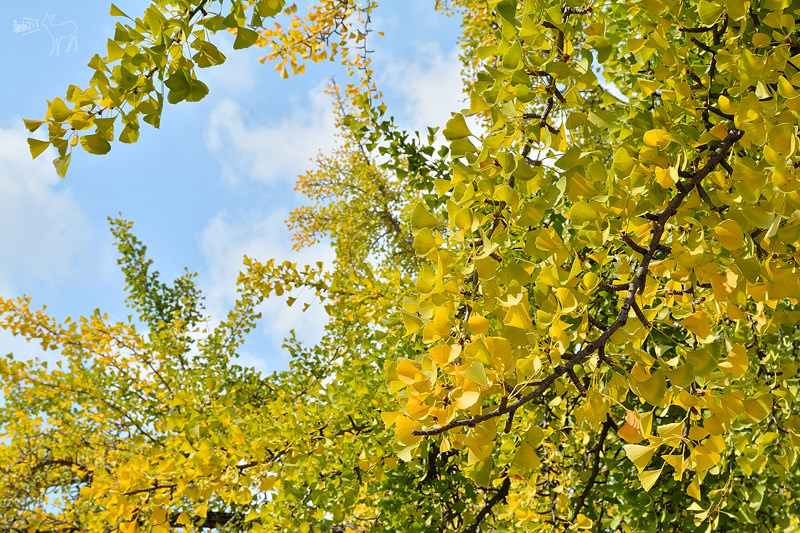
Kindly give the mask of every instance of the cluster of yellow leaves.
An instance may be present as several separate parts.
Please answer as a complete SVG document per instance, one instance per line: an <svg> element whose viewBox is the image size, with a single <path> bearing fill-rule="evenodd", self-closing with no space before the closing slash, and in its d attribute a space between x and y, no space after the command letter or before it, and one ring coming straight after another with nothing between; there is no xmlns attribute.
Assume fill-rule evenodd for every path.
<svg viewBox="0 0 800 533"><path fill-rule="evenodd" d="M509 438L498 436L498 425L511 432L519 454L533 447L522 437L533 427L546 425L550 409L571 432L561 447L581 446L613 423L645 490L650 491L666 469L699 501L704 480L736 468L748 476L770 467L786 476L795 463L800 437L794 407L797 395L795 353L799 290L800 199L796 178L799 71L792 63L794 18L787 3L760 7L721 2L630 2L603 4L491 1L496 31L479 45L480 65L471 90L469 109L453 116L444 131L454 160L452 181L435 185L445 209L434 213L420 203L411 215L415 251L426 260L417 278L416 293L404 299L403 316L407 331L427 345L417 357L401 359L388 370L389 386L405 408L385 420L395 425L402 458L410 459L425 435L440 435L441 449L463 449L484 474L474 478L490 484L515 470L502 451ZM603 64L604 74L626 97L622 102L602 89L591 66L594 60ZM483 132L469 128L465 116L488 117ZM694 508L698 524L715 513L707 506ZM540 482L551 465L530 471L529 483ZM554 501L553 495L539 493L540 501ZM698 15L705 28L694 30Z"/></svg>
<svg viewBox="0 0 800 533"><path fill-rule="evenodd" d="M352 98L360 97L364 91L370 92L378 90L371 78L370 58L367 52L367 39L370 32L371 15L378 3L374 0L368 0L362 3L351 0L323 0L310 6L307 13L300 17L296 4L289 5L282 13L293 18L287 23L274 22L272 27L261 30L259 40L254 44L267 48L269 52L259 61L271 63L282 77L304 73L307 62L315 63L339 60L351 76L359 74L360 84L346 84L346 94Z"/></svg>
<svg viewBox="0 0 800 533"><path fill-rule="evenodd" d="M466 16L462 43L470 103L443 130L451 159L448 169L419 177L434 168L415 162L376 102L366 42L375 2L322 0L301 17L279 0L234 2L228 16L162 2L128 25L118 25L106 57L91 60L95 75L88 89L70 88L66 100L51 101L45 121L27 121L31 132L47 123L49 140L30 140L34 156L54 145L62 176L77 142L92 153L107 153L116 117L126 124L118 139L132 143L138 136L138 116L157 126L162 103L153 80L164 80L169 102L199 100L207 91L194 72L225 60L205 35L225 28L236 33L235 49L260 44L283 76L302 73L308 61L339 60L359 78L338 102L345 126L354 137L297 184L317 204L292 215L301 245L331 236L338 254L334 276L288 263L247 261L238 302L225 323L189 353L195 306L191 290L164 316L149 317L146 340L128 324L111 324L101 315L61 325L22 301L0 300L1 326L62 351L70 369L51 371L9 359L0 368L8 384L3 412L2 463L12 465L2 488L20 502L32 487L80 486L78 498L63 498L61 514L38 503L20 507L18 524L34 528L112 524L124 531L217 525L241 508L250 530L280 523L302 530L355 517L398 529L407 515L376 512L406 489L446 527L480 522L491 513L510 528L645 530L667 525L687 531L797 529L795 464L800 444L798 394L800 191L797 137L800 114L800 73L796 28L800 8L788 0L633 0L621 2L526 0L458 1ZM293 294L302 287L314 290L332 317L327 343L305 354L313 380L277 390L227 363L257 317L255 307L265 296ZM435 479L441 457L450 458L446 479L419 498L414 488ZM377 427L378 412L395 440L354 438ZM384 365L390 397L379 394L374 370ZM291 20L264 30L262 18L282 12ZM470 500L461 474L487 491ZM398 160L379 164L367 154L376 147ZM462 500L483 505L453 514ZM413 477L426 460L423 484ZM360 414L344 419L342 404Z"/></svg>

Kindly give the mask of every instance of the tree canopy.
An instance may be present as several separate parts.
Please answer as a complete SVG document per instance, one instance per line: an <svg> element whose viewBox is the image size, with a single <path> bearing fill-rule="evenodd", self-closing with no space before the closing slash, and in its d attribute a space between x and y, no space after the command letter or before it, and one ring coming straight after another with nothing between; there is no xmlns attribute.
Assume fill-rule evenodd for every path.
<svg viewBox="0 0 800 533"><path fill-rule="evenodd" d="M245 259L236 304L216 329L206 330L200 294L189 272L171 283L161 281L127 220L110 222L136 322L115 323L101 313L59 323L24 299L0 299L0 326L61 354L56 366L7 356L0 363L5 393L0 418L0 527L9 531L151 531L216 529L228 531L800 531L798 372L800 262L800 57L798 0L456 1L437 7L462 18L461 55L467 108L423 133L398 129L373 79L366 42L376 1L318 0L302 16L281 0L153 0L139 19L110 8L119 21L105 53L92 56L92 80L50 101L43 120L25 120L30 132L45 128L45 137L28 140L34 157L53 146L57 171L64 177L74 148L105 155L114 142L136 142L142 121L158 128L163 105L201 100L208 92L201 71L226 60L213 43L215 32L235 32L235 49L259 45L282 76L301 74L309 61L340 60L353 76L345 86L331 85L341 143L296 182L310 203L289 218L298 247L329 238L337 256L331 268ZM258 320L257 305L301 286L312 290L331 317L316 347L288 340L291 369L267 376L235 364L236 351Z"/></svg>

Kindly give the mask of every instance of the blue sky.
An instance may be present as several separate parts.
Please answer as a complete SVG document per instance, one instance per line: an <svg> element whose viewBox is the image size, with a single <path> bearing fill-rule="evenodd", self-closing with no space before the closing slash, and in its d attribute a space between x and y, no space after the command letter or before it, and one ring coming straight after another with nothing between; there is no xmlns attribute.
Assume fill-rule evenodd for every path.
<svg viewBox="0 0 800 533"><path fill-rule="evenodd" d="M221 318L235 298L235 279L244 253L263 260L272 257L306 263L329 259L332 251L324 245L294 253L284 221L290 210L304 201L292 188L297 174L310 167L313 156L334 146L331 104L322 91L330 75L344 76L332 63L308 67L305 75L283 81L270 66L258 63L262 50L232 51L230 35L217 35L216 42L228 58L224 65L200 71L211 92L203 101L166 107L159 131L144 124L139 141L135 145L114 144L110 154L95 157L76 148L66 180L59 180L49 161L55 156L49 152L31 161L21 118L42 118L48 98L63 97L69 83L84 86L91 74L86 64L94 53L103 53L115 23L106 1L71 0L41 1L4 0L0 5L0 64L5 77L0 89L0 296L32 295L35 308L44 305L57 318L90 314L96 307L116 318L125 317L123 279L118 269L106 218L121 215L135 223L134 232L148 247L148 252L166 282L182 274L184 267L199 273L198 284L205 294L207 311L212 317ZM373 17L373 28L386 34L370 41L377 78L390 110L404 128L415 129L444 124L451 112L465 106L461 95L457 54L458 19L433 12L433 0L385 0ZM307 342L318 340L325 317L323 309L314 307L304 314L277 301L266 303L260 328L249 337L241 361L266 371L285 368L289 359L280 350L281 341L292 327ZM56 52L40 21L49 13L53 24L71 21L76 25L77 49L66 50L66 40ZM36 348L0 331L0 352L26 357L40 354ZM119 0L114 3L131 16L140 16L148 2Z"/></svg>

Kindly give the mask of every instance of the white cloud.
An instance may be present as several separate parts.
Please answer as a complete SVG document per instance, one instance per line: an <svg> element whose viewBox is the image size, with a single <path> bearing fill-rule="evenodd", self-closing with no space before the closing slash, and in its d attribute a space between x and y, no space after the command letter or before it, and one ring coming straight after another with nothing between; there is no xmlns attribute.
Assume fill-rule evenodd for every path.
<svg viewBox="0 0 800 533"><path fill-rule="evenodd" d="M57 176L50 162L53 156L49 149L36 160L31 159L26 140L26 131L21 128L0 129L0 252L3 258L3 265L0 269L0 287L4 296L10 296L20 289L20 284L43 283L50 285L65 282L90 264L83 253L93 238L94 232L72 193Z"/></svg>
<svg viewBox="0 0 800 533"><path fill-rule="evenodd" d="M313 265L319 260L329 265L334 257L331 248L325 245L319 245L296 252L292 250L288 231L284 222L289 214L278 210L263 216L239 217L235 220L223 213L211 220L202 233L200 246L206 259L207 274L200 277L200 286L206 296L206 308L215 321L223 318L236 300L236 280L243 267L242 260L244 255L263 262L274 257L278 263L287 260L297 263L299 269L305 264ZM251 348L246 345L239 362L260 370L286 367L286 361L277 364L267 361L279 353L284 338L288 337L290 330L294 329L298 339L310 345L319 341L328 318L319 302L313 303L313 294L306 292L293 295L299 298L291 308L284 303L287 296L270 298L260 309L262 317L255 334L255 346ZM258 339L267 341L270 353L256 354L255 349L260 348ZM302 311L304 301L313 304L306 312Z"/></svg>
<svg viewBox="0 0 800 533"><path fill-rule="evenodd" d="M105 259L99 262L89 257L87 250L94 241L96 234L72 193L58 177L50 162L54 155L48 150L35 160L31 159L26 140L27 132L20 128L0 128L0 255L2 262L0 269L0 297L12 298L34 289L37 294L41 292L57 294L64 285L73 285L77 279L97 279L97 274L107 266ZM5 330L0 330L0 356L13 352L18 359L38 358L52 361L58 358L56 352L44 352L38 342L26 342L22 337L15 337ZM32 306L41 305L41 300L37 298Z"/></svg>
<svg viewBox="0 0 800 533"><path fill-rule="evenodd" d="M309 162L319 151L328 152L335 146L335 132L334 117L329 98L323 93L323 86L319 86L309 92L306 101L294 102L287 116L273 123L254 124L249 121L238 104L226 98L217 104L210 115L206 139L207 147L222 165L224 177L232 183L248 180L273 183L278 181L290 184L294 183L296 176L311 167Z"/></svg>
<svg viewBox="0 0 800 533"><path fill-rule="evenodd" d="M443 126L453 113L469 105L462 90L461 65L456 47L445 53L437 42L414 44L412 53L400 57L390 56L386 58L385 65L379 73L379 87L386 87L403 101L403 107L399 110L392 110L400 126L406 129L426 132L426 127Z"/></svg>
<svg viewBox="0 0 800 533"><path fill-rule="evenodd" d="M321 85L305 94L297 94L290 98L283 118L271 120L253 117L247 105L240 105L231 98L217 102L210 115L206 136L206 146L222 166L224 178L232 184L254 182L269 184L279 194L286 194L298 175L312 166L309 162L320 151L328 154L336 144L336 129L330 100ZM220 320L235 302L236 282L244 254L263 261L273 257L280 261L287 259L302 265L319 261L332 262L333 252L329 247L318 245L298 253L291 250L291 245L284 221L289 214L281 207L277 211L241 216L221 213L208 223L201 236L200 247L206 259L206 272L198 281L206 297L206 309L215 320ZM389 89L393 112L402 128L423 130L428 126L443 126L452 113L466 106L460 75L460 62L455 48L445 53L437 43L425 43L414 47L414 53L385 57L378 68L378 85ZM286 359L275 361L283 340L293 328L299 340L309 344L317 343L329 318L320 304L315 305L303 314L303 294L298 300L292 308L286 307L285 298L271 298L262 308L263 317L254 335L240 352L239 362L259 370L285 368Z"/></svg>
<svg viewBox="0 0 800 533"><path fill-rule="evenodd" d="M263 68L253 55L245 50L234 50L232 46L234 39L230 35L217 34L217 42L214 43L226 58L223 64L202 69L198 74L209 87L211 95L223 94L236 95L251 92L256 86L256 69Z"/></svg>

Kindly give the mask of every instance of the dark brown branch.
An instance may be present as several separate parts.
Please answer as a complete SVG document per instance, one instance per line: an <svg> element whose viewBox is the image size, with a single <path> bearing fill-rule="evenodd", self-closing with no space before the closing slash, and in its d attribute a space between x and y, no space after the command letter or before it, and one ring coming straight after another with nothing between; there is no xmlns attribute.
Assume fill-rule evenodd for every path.
<svg viewBox="0 0 800 533"><path fill-rule="evenodd" d="M712 211L714 211L720 214L724 213L729 207L724 205L720 206L716 206L713 202L709 196L707 192L699 182L695 186L701 198L702 198Z"/></svg>
<svg viewBox="0 0 800 533"><path fill-rule="evenodd" d="M354 435L358 435L368 428L370 424L367 420L361 424L355 424L353 420L349 416L351 423L351 427L342 428L331 435L335 437L345 435L349 433Z"/></svg>
<svg viewBox="0 0 800 533"><path fill-rule="evenodd" d="M513 419L516 411L510 411L507 416L506 425L505 423L504 429L504 433L510 433L513 423Z"/></svg>
<svg viewBox="0 0 800 533"><path fill-rule="evenodd" d="M553 83L550 88L551 90L562 104L566 104L566 99L564 96L557 87L555 83Z"/></svg>
<svg viewBox="0 0 800 533"><path fill-rule="evenodd" d="M683 439L687 439L689 435L691 428L691 414L695 411L694 407L690 407L687 413L685 422L684 427L682 431L681 436Z"/></svg>
<svg viewBox="0 0 800 533"><path fill-rule="evenodd" d="M215 528L221 529L235 521L244 520L244 515L240 513L221 511L208 511L205 518L199 517L192 518L192 522L195 527L210 529ZM181 527L181 524L178 524L178 520L181 515L181 512L172 512L169 517L169 525L172 527Z"/></svg>
<svg viewBox="0 0 800 533"><path fill-rule="evenodd" d="M757 228L748 234L756 247L757 258L761 258L767 255L768 252L760 245L762 244L754 239L767 230L763 228Z"/></svg>
<svg viewBox="0 0 800 533"><path fill-rule="evenodd" d="M679 182L678 181L675 185L676 189L680 191L681 192L689 192L688 188L687 190L686 188L686 184ZM684 178L688 177L689 178L691 177L691 173L686 173L685 172L683 176L680 176L679 172L679 176Z"/></svg>
<svg viewBox="0 0 800 533"><path fill-rule="evenodd" d="M586 391L586 387L581 383L578 377L573 368L569 368L567 371L567 375L581 394L581 395L585 395Z"/></svg>
<svg viewBox="0 0 800 533"><path fill-rule="evenodd" d="M199 12L203 12L204 16L206 13L204 7L207 2L207 0L203 0L198 4L199 5L189 12L189 15L188 20L190 20Z"/></svg>
<svg viewBox="0 0 800 533"><path fill-rule="evenodd" d="M615 284L609 284L601 281L598 285L601 289L611 292L625 291L629 289L631 283Z"/></svg>
<svg viewBox="0 0 800 533"><path fill-rule="evenodd" d="M591 315L587 315L588 317L589 323L593 326L603 331L608 327Z"/></svg>
<svg viewBox="0 0 800 533"><path fill-rule="evenodd" d="M486 518L492 510L495 505L505 500L508 495L510 487L510 477L507 476L503 481L500 488L492 498L484 504L484 506L475 518L475 522L465 529L465 533L477 533L481 524Z"/></svg>
<svg viewBox="0 0 800 533"><path fill-rule="evenodd" d="M720 22L715 24L713 28L713 41L715 45L719 45L722 37L727 30L728 26L729 18L727 13L725 13L722 18Z"/></svg>
<svg viewBox="0 0 800 533"><path fill-rule="evenodd" d="M576 14L579 15L586 14L592 12L592 8L591 6L583 8L579 8L567 6L565 6L563 10L564 19L565 18L570 15Z"/></svg>
<svg viewBox="0 0 800 533"><path fill-rule="evenodd" d="M614 366L614 362L605 354L605 346L600 346L602 347L599 347L597 352L598 354L598 358L609 366Z"/></svg>
<svg viewBox="0 0 800 533"><path fill-rule="evenodd" d="M546 100L545 109L541 115L539 124L541 128L546 125L550 114L552 111L555 103L554 98L550 97Z"/></svg>
<svg viewBox="0 0 800 533"><path fill-rule="evenodd" d="M46 459L39 462L30 469L32 473L50 466L57 466L72 467L75 463L72 459L66 458L68 459Z"/></svg>
<svg viewBox="0 0 800 533"><path fill-rule="evenodd" d="M564 363L555 368L552 374L544 378L536 389L501 409L499 407L485 413L467 419L455 420L441 427L428 430L413 430L412 434L418 436L428 436L437 435L458 427L473 427L482 422L505 414L520 407L534 399L543 395L552 385L557 380L588 356L599 351L616 331L626 324L637 292L644 286L649 266L664 233L667 220L677 213L678 208L689 193L679 191L663 210L659 212L647 253L643 258L631 282L617 317L611 325L594 341L585 343L582 348ZM732 146L745 134L740 129L731 129L723 141L717 146L712 155L703 167L694 173L688 184L689 189L693 188L712 172L727 155Z"/></svg>
<svg viewBox="0 0 800 533"><path fill-rule="evenodd" d="M668 254L672 253L671 247L667 246L663 244L658 244L656 248L656 251L661 252Z"/></svg>
<svg viewBox="0 0 800 533"><path fill-rule="evenodd" d="M545 123L544 125L551 133L556 134L556 135L560 133L560 130L556 127L552 125L549 123Z"/></svg>
<svg viewBox="0 0 800 533"><path fill-rule="evenodd" d="M715 52L714 50L704 43L693 37L689 39L696 45L694 46L696 46L702 50L706 51L706 52L714 54Z"/></svg>
<svg viewBox="0 0 800 533"><path fill-rule="evenodd" d="M637 317L647 328L651 328L652 324L648 321L643 312L634 299L631 306L634 312Z"/></svg>
<svg viewBox="0 0 800 533"><path fill-rule="evenodd" d="M622 240L637 253L644 255L647 253L647 249L636 243L632 239L626 232L622 232L621 235Z"/></svg>
<svg viewBox="0 0 800 533"><path fill-rule="evenodd" d="M426 474L420 482L420 485L424 485L435 480L438 475L438 469L437 462L439 455L438 450L438 446L433 443L429 447L428 452Z"/></svg>
<svg viewBox="0 0 800 533"><path fill-rule="evenodd" d="M172 489L178 486L175 484L167 484L161 485L157 482L151 487L130 491L123 493L123 495L128 496L143 493L152 493L158 490L165 489Z"/></svg>
<svg viewBox="0 0 800 533"><path fill-rule="evenodd" d="M565 62L567 58L564 49L564 42L565 38L563 30L562 30L552 23L548 21L543 21L542 24L543 26L556 31L556 50L558 57L560 61ZM562 16L562 20L566 17Z"/></svg>
<svg viewBox="0 0 800 533"><path fill-rule="evenodd" d="M696 27L691 28L682 26L677 29L684 33L702 33L712 31L714 30L714 26Z"/></svg>
<svg viewBox="0 0 800 533"><path fill-rule="evenodd" d="M709 105L703 107L706 109L720 117L724 118L728 120L734 120L735 116L721 111L721 110L713 106Z"/></svg>
<svg viewBox="0 0 800 533"><path fill-rule="evenodd" d="M575 520L583 508L595 482L600 469L600 456L604 446L604 442L608 434L610 428L615 425L609 414L603 424L603 425L597 441L591 451L592 455L592 470L589 478L583 490L579 496L574 506L571 521Z"/></svg>
<svg viewBox="0 0 800 533"><path fill-rule="evenodd" d="M686 288L679 290L669 289L665 292L669 295L673 295L694 294L694 287L691 283L688 288Z"/></svg>

